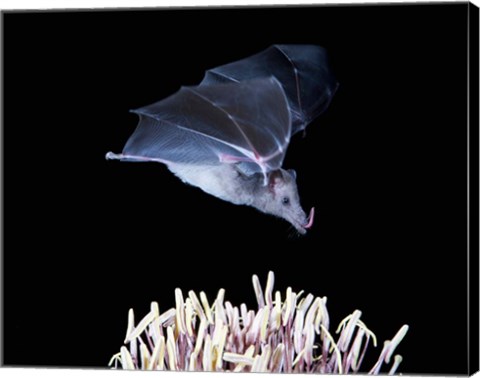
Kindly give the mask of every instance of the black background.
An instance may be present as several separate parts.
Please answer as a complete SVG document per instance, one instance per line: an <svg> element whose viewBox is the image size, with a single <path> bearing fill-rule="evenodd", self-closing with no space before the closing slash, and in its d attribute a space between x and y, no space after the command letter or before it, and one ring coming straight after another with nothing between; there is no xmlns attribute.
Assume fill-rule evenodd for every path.
<svg viewBox="0 0 480 378"><path fill-rule="evenodd" d="M244 9L149 10L4 14L4 177L5 181L4 316L4 363L8 365L105 366L122 345L129 307L134 308L138 321L155 299L164 311L174 304L174 288L205 290L212 300L220 286L225 288L228 301L255 304L250 275L257 273L264 283L269 269L276 273L276 288L284 292L287 286L327 297L333 327L356 308L362 310L362 318L382 341L392 337L404 323L411 329L397 351L405 358L399 370L404 373L466 374L467 370L466 177L467 4L446 5L354 6ZM303 207L316 206L317 218L312 230L304 237L294 237L287 223L245 207L234 206L181 183L163 165L122 163L103 159L107 151L119 152L138 121L129 111L173 94L180 86L198 84L206 69L249 56L275 43L319 44L328 50L340 87L328 111L309 127L306 138L294 137L283 167L296 169ZM372 351L364 369L370 368L381 347Z"/></svg>

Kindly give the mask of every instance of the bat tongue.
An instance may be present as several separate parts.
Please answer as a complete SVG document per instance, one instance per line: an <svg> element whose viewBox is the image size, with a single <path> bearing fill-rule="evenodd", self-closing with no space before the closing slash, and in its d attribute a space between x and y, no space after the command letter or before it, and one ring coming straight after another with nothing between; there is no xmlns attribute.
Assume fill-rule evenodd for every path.
<svg viewBox="0 0 480 378"><path fill-rule="evenodd" d="M310 229L313 224L314 219L314 215L315 211L313 206L310 211L309 217L307 219L307 224L303 226L306 229Z"/></svg>

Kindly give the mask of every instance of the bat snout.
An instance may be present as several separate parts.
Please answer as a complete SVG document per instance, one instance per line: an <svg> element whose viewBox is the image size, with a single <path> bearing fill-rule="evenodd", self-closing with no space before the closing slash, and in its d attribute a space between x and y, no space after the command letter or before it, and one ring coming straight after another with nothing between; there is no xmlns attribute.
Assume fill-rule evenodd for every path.
<svg viewBox="0 0 480 378"><path fill-rule="evenodd" d="M312 210L311 208L308 218L305 213L301 208L297 216L293 219L287 219L295 228L300 235L305 235L310 228L312 227L314 218L314 209L312 206Z"/></svg>

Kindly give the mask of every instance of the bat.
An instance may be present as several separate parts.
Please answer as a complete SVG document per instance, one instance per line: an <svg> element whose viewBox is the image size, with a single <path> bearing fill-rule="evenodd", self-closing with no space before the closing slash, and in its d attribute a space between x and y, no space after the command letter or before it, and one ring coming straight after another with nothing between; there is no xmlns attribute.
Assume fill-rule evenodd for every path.
<svg viewBox="0 0 480 378"><path fill-rule="evenodd" d="M285 219L302 235L313 225L314 208L306 215L301 206L296 181L296 171L283 169L282 164L292 135L304 130L312 121L327 109L338 86L329 66L325 48L314 45L274 45L261 52L246 58L208 70L198 86L184 86L174 94L156 103L134 110L140 119L137 127L126 143L121 154L107 153L105 158L126 161L149 162L160 162L185 183L198 187L207 193L234 204L252 206L262 212Z"/></svg>

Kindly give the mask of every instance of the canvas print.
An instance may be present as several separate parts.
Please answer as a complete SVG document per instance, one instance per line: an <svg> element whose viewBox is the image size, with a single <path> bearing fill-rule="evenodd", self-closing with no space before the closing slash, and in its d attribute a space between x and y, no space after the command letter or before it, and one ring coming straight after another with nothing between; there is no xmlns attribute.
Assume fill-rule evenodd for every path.
<svg viewBox="0 0 480 378"><path fill-rule="evenodd" d="M478 8L468 3L213 7L3 12L5 239L3 254L3 366L62 367L168 371L333 374L408 374L469 375L478 370L478 262L478 204L478 163L471 156L478 153L478 73L478 35L470 31L478 22Z"/></svg>

